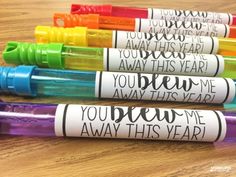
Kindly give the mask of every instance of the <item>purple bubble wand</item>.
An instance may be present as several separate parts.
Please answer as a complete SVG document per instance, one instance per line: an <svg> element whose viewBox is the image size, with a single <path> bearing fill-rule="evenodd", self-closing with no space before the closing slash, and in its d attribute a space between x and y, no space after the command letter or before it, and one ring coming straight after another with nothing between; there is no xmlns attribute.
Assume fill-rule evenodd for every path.
<svg viewBox="0 0 236 177"><path fill-rule="evenodd" d="M62 104L43 104L21 103L12 103L0 102L0 134L15 135L38 136L92 137L103 138L120 138L137 139L160 140L192 141L207 142L230 141L236 141L236 112L230 111L195 110L183 109L173 109L155 108L135 107L105 106Z"/></svg>

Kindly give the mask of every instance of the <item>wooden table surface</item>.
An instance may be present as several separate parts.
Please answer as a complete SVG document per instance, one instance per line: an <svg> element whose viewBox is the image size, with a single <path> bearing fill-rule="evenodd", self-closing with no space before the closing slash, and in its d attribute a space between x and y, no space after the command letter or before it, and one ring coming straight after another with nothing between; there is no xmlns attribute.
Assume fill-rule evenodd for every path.
<svg viewBox="0 0 236 177"><path fill-rule="evenodd" d="M45 176L150 176L236 176L236 143L220 143L216 144L206 143L191 143L158 141L126 140L71 138L48 138L20 137L0 136L0 177L17 176L15 177L30 176L38 177ZM52 25L52 16L54 12L69 12L70 4L80 2L84 4L95 4L102 3L126 6L153 7L182 9L203 10L223 12L236 12L236 0L216 0L212 1L198 0L147 0L149 1L139 0L135 1L129 0L120 1L116 0L90 0L86 1L48 0L41 1L37 0L28 1L24 0L0 0L0 51L2 51L7 41L12 40L34 42L34 27L37 25ZM1 99L5 101L47 103L75 103L90 104L113 105L123 105L177 108L219 109L223 109L222 106L204 105L182 104L129 101L115 101L107 100L97 101L75 100L60 98L25 98L14 96L1 95ZM1 57L1 65L5 65Z"/></svg>

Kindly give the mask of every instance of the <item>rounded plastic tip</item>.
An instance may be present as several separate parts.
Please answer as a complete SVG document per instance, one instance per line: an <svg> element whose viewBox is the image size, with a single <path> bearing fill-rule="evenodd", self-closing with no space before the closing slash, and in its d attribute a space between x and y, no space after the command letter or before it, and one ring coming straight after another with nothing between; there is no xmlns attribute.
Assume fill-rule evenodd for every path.
<svg viewBox="0 0 236 177"><path fill-rule="evenodd" d="M18 52L19 44L20 43L13 41L9 41L6 46L3 52L2 56L6 63L13 64L20 64L22 63L20 59L21 59L21 56L19 56L19 50Z"/></svg>

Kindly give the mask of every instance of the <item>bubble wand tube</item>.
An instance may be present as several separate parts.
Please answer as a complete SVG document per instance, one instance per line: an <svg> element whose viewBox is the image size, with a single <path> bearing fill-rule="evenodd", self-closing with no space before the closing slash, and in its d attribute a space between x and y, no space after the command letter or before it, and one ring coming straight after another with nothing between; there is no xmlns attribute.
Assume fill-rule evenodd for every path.
<svg viewBox="0 0 236 177"><path fill-rule="evenodd" d="M211 77L184 76L174 75L145 74L141 73L107 72L87 72L67 70L44 69L33 66L25 66L21 65L16 67L0 67L0 92L5 93L9 93L28 96L55 96L79 98L102 98L138 100L163 101L189 102L218 104L227 103L235 103L235 80L227 78Z"/></svg>
<svg viewBox="0 0 236 177"><path fill-rule="evenodd" d="M231 38L220 38L205 36L198 36L180 35L152 33L121 31L104 30L88 29L85 27L65 28L59 27L37 26L35 30L35 35L37 43L45 43L56 42L63 43L67 45L71 45L87 47L98 47L132 49L139 50L162 51L177 52L190 53L221 54L225 54L232 56L236 55L236 40Z"/></svg>
<svg viewBox="0 0 236 177"><path fill-rule="evenodd" d="M132 18L116 17L104 16L100 16L97 14L80 15L74 14L65 14L56 13L54 16L54 26L71 27L82 26L87 27L91 29L102 29L117 30L132 31L154 33L172 34L187 35L206 36L210 36L230 38L236 38L236 27L225 24L205 23L196 22L176 21L156 20L150 19Z"/></svg>
<svg viewBox="0 0 236 177"><path fill-rule="evenodd" d="M187 141L205 142L236 141L236 113L227 111L193 110L155 108L133 107L86 105L43 104L21 103L8 103L0 102L0 134L13 135L38 136L49 136L76 137L111 138L139 139L154 140L164 140Z"/></svg>
<svg viewBox="0 0 236 177"><path fill-rule="evenodd" d="M232 25L236 25L236 16L233 14L227 13L207 12L202 11L180 10L169 9L147 8L125 7L120 6L104 5L88 5L76 4L72 4L71 7L71 13L74 14L99 14L105 16L126 17L135 18L139 18L158 19L163 20L186 21L195 22L214 23L227 24Z"/></svg>
<svg viewBox="0 0 236 177"><path fill-rule="evenodd" d="M207 54L199 54L183 53L171 52L149 51L124 49L106 48L93 48L72 46L68 46L61 43L55 43L45 44L16 42L8 42L3 53L3 58L6 63L18 65L22 64L29 65L36 65L40 67L46 67L58 69L88 70L91 71L111 71L126 72L149 73L171 74L182 75L211 76L220 76L236 79L236 57L224 57L219 55Z"/></svg>

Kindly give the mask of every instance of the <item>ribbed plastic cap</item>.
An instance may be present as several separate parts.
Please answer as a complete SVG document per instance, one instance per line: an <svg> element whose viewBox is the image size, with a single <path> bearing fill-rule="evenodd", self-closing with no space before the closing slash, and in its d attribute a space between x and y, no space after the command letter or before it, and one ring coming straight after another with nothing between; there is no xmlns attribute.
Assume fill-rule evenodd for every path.
<svg viewBox="0 0 236 177"><path fill-rule="evenodd" d="M20 64L33 65L44 66L52 68L59 68L63 70L64 66L61 55L63 44L59 43L41 44L18 42L10 41L12 42L8 42L3 53L3 59L4 59L6 63L19 65Z"/></svg>
<svg viewBox="0 0 236 177"><path fill-rule="evenodd" d="M99 29L99 15L97 14L79 15L75 14L71 14L55 13L53 18L54 24L54 26L61 27L66 27L64 28L80 26L83 27L88 27L90 29Z"/></svg>
<svg viewBox="0 0 236 177"><path fill-rule="evenodd" d="M49 42L63 43L68 45L87 46L88 46L87 35L87 28L85 27L66 28L60 27L41 26L40 26L37 26L35 29L35 33L36 41L40 43L51 43Z"/></svg>
<svg viewBox="0 0 236 177"><path fill-rule="evenodd" d="M35 66L25 66L21 65L23 66L13 67L0 67L0 91L3 92L11 93L19 95L34 96L35 96L36 93L34 91L31 87L31 75L35 68Z"/></svg>
<svg viewBox="0 0 236 177"><path fill-rule="evenodd" d="M111 16L112 14L112 5L86 5L76 4L72 4L71 7L71 14L98 14L106 16Z"/></svg>

